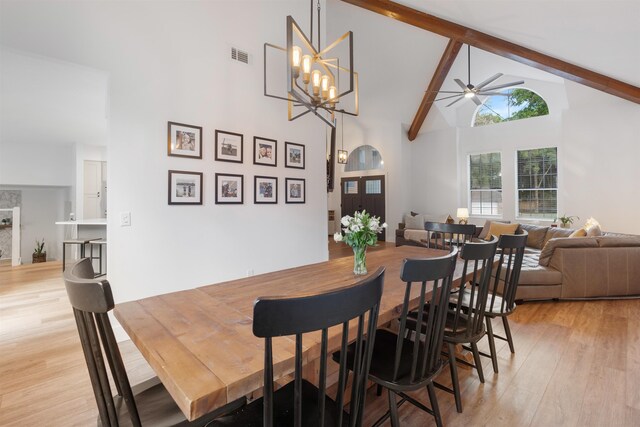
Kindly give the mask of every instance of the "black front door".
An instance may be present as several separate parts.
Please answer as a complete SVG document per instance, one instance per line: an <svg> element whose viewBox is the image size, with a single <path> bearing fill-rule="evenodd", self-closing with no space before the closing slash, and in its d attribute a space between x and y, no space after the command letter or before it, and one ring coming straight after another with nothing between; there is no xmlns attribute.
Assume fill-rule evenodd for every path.
<svg viewBox="0 0 640 427"><path fill-rule="evenodd" d="M342 215L348 215L353 216L355 212L365 210L371 214L380 217L382 223L386 221L385 208L385 182L383 174L375 176L359 177L341 178L341 205ZM386 241L385 231L378 235L378 240L382 241Z"/></svg>

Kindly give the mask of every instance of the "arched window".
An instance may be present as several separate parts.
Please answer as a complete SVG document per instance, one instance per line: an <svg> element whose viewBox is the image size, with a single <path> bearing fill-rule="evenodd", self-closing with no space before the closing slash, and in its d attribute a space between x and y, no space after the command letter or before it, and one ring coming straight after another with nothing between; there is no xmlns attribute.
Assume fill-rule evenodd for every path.
<svg viewBox="0 0 640 427"><path fill-rule="evenodd" d="M478 107L475 113L472 126L479 126L540 116L549 114L548 106L544 99L534 92L530 90L522 88L512 88L503 90L498 94L488 97L482 105Z"/></svg>
<svg viewBox="0 0 640 427"><path fill-rule="evenodd" d="M345 169L346 172L353 171L362 171L378 169L383 169L383 161L379 152L373 147L369 145L363 145L355 149L349 154Z"/></svg>

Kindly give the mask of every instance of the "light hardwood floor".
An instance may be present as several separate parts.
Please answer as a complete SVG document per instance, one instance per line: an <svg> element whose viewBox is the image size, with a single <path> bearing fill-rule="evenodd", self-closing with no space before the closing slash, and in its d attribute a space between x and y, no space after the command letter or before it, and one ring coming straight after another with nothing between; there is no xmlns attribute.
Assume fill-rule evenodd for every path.
<svg viewBox="0 0 640 427"><path fill-rule="evenodd" d="M532 426L635 426L640 425L640 300L526 303L519 307L511 322L517 352L513 356L502 342L498 342L500 374L493 374L489 359L484 360L486 383L480 384L474 371L460 368L465 413L457 414L452 396L438 390L438 397L445 424L451 426L478 426L483 425ZM17 267L0 266L0 426L40 425L55 426L94 426L97 413L72 314L61 277L59 262ZM154 375L129 340L120 345L133 384ZM400 409L402 426L429 426L434 424L430 416L405 403ZM368 397L366 425L369 425L387 409L386 396L376 397L372 390ZM348 251L334 245L331 256L349 255ZM438 380L444 384L450 383L446 369ZM428 402L426 393L415 394L421 401Z"/></svg>

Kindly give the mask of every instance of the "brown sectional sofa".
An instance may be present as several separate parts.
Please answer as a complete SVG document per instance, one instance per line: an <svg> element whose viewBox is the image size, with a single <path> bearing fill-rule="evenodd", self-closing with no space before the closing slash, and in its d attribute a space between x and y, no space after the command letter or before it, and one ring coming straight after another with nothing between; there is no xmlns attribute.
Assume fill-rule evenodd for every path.
<svg viewBox="0 0 640 427"><path fill-rule="evenodd" d="M640 296L640 236L614 233L605 233L601 236L571 238L567 237L575 230L522 224L519 226L528 232L527 244L516 298L520 300L592 298L605 297ZM410 244L424 247L424 243L404 239L403 223L400 225L396 233L396 246Z"/></svg>
<svg viewBox="0 0 640 427"><path fill-rule="evenodd" d="M612 297L640 295L640 236L609 233L596 237L585 237L571 238L567 236L576 230L521 224L521 228L526 230L529 234L517 295L517 299L558 299Z"/></svg>

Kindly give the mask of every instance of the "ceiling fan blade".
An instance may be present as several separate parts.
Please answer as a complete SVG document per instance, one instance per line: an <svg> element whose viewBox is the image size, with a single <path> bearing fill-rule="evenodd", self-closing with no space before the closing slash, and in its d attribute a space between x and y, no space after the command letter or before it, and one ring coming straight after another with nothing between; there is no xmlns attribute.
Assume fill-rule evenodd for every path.
<svg viewBox="0 0 640 427"><path fill-rule="evenodd" d="M455 82L466 92L468 89L466 85L459 79L454 79Z"/></svg>
<svg viewBox="0 0 640 427"><path fill-rule="evenodd" d="M434 100L433 102L449 99L453 98L458 97L464 96L464 94L456 94L458 95L454 95L448 96Z"/></svg>
<svg viewBox="0 0 640 427"><path fill-rule="evenodd" d="M475 88L479 90L480 89L496 80L503 75L502 73L498 73L488 79L475 86Z"/></svg>
<svg viewBox="0 0 640 427"><path fill-rule="evenodd" d="M458 94L464 94L464 92L456 91L426 91L424 92L433 93L441 93Z"/></svg>
<svg viewBox="0 0 640 427"><path fill-rule="evenodd" d="M460 96L459 98L450 103L451 104L446 105L446 107L449 107L463 99L464 99L464 96Z"/></svg>
<svg viewBox="0 0 640 427"><path fill-rule="evenodd" d="M483 89L483 91L491 91L508 87L513 86L524 84L524 81L518 81L516 82L507 83L500 85L494 86Z"/></svg>
<svg viewBox="0 0 640 427"><path fill-rule="evenodd" d="M509 96L511 95L500 92L480 92L479 95L482 96Z"/></svg>
<svg viewBox="0 0 640 427"><path fill-rule="evenodd" d="M478 97L479 96L473 96L471 99L477 106L481 106L483 104Z"/></svg>

